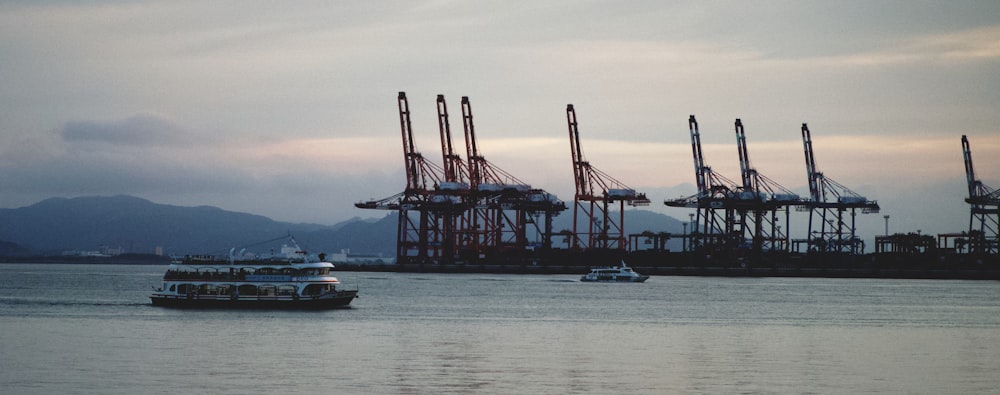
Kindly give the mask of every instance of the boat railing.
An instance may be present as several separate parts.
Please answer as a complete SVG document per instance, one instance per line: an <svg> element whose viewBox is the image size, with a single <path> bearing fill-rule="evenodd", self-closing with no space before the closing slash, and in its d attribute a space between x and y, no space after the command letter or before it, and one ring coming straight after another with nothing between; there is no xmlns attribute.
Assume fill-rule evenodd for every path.
<svg viewBox="0 0 1000 395"><path fill-rule="evenodd" d="M329 278L330 274L318 274L310 272L302 272L254 273L242 271L236 272L220 272L206 271L202 272L180 271L168 271L163 275L163 280L192 280L215 281L248 281L252 282L261 281L302 281L319 280Z"/></svg>

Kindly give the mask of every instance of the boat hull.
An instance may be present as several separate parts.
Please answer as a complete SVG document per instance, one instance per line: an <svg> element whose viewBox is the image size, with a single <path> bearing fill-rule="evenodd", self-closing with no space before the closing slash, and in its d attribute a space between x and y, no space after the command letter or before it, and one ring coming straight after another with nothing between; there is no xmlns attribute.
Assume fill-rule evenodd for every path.
<svg viewBox="0 0 1000 395"><path fill-rule="evenodd" d="M288 296L272 297L241 297L206 295L192 295L188 296L163 294L152 294L150 298L153 306L180 308L205 309L219 308L224 309L292 309L317 310L343 308L349 308L352 301L357 297L357 290L347 290L313 297L301 297L297 298Z"/></svg>
<svg viewBox="0 0 1000 395"><path fill-rule="evenodd" d="M585 276L579 281L584 282L612 283L641 283L645 281L650 277L647 276L633 277L629 278L609 279L590 279Z"/></svg>

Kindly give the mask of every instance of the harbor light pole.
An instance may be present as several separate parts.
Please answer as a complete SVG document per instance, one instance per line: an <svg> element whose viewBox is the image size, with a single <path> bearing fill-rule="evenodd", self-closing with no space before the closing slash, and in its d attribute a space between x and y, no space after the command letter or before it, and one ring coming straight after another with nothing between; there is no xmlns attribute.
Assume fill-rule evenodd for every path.
<svg viewBox="0 0 1000 395"><path fill-rule="evenodd" d="M682 223L683 227L683 244L682 251L685 252L687 251L687 234L688 236L687 229L688 224L689 223L686 222Z"/></svg>
<svg viewBox="0 0 1000 395"><path fill-rule="evenodd" d="M889 221L890 215L884 215L885 223L885 236L889 236Z"/></svg>
<svg viewBox="0 0 1000 395"><path fill-rule="evenodd" d="M688 213L691 226L691 234L696 233L698 228L698 224L694 221L695 214L693 213ZM690 239L689 243L688 243L691 248L692 252L694 250L696 246L695 241L694 239L690 237L690 234L686 239Z"/></svg>

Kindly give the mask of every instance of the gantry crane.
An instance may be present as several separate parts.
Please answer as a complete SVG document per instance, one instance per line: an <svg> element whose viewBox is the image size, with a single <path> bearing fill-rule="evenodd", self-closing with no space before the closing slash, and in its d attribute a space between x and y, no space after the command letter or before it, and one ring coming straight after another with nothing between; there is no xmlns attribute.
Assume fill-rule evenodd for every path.
<svg viewBox="0 0 1000 395"><path fill-rule="evenodd" d="M397 99L402 138L407 185L403 192L383 199L356 203L357 208L372 209L398 210L397 246L396 259L398 264L417 263L431 263L439 260L445 255L441 245L445 238L441 217L441 208L452 205L445 196L438 194L439 186L443 181L443 169L428 161L416 148L413 138L408 101L404 92L399 92Z"/></svg>
<svg viewBox="0 0 1000 395"><path fill-rule="evenodd" d="M446 102L443 94L437 97L438 124L442 151L443 167L436 166L417 151L414 142L409 108L405 93L400 91L398 101L407 183L406 189L402 192L384 199L355 203L356 208L398 210L397 264L439 264L468 263L485 258L490 255L516 251L515 256L524 256L520 252L546 249L550 246L552 217L567 208L562 201L540 189L534 189L489 163L478 151L472 119L471 107L467 97L463 97L463 113L468 161L464 161L454 148ZM526 230L532 226L542 240L538 245L531 245ZM543 214L544 220L536 219Z"/></svg>
<svg viewBox="0 0 1000 395"><path fill-rule="evenodd" d="M997 254L1000 241L1000 190L993 190L976 177L973 166L970 144L966 135L961 137L967 179L969 196L965 201L970 204L969 241L969 252L984 254Z"/></svg>
<svg viewBox="0 0 1000 395"><path fill-rule="evenodd" d="M664 204L671 207L694 208L696 212L689 237L691 249L707 256L724 258L738 250L743 243L744 235L740 210L748 211L751 206L740 202L739 194L743 188L706 165L701 145L699 127L695 116L691 115L688 119L697 190L695 195L674 199L665 199Z"/></svg>
<svg viewBox="0 0 1000 395"><path fill-rule="evenodd" d="M570 245L571 249L600 249L623 250L628 246L624 234L624 205L641 206L648 205L650 201L643 193L639 193L617 180L595 168L584 159L580 143L577 118L573 104L568 104L566 109L575 184L574 212L572 241ZM617 203L619 212L616 220L609 211L612 203ZM586 222L584 226L580 226L581 220Z"/></svg>
<svg viewBox="0 0 1000 395"><path fill-rule="evenodd" d="M477 251L477 255L483 254L488 250L496 247L499 243L499 237L495 219L496 213L496 208L478 202L481 198L477 197L477 202L468 214L469 218L468 234L470 245L473 251ZM480 186L484 185L485 159L478 153L478 146L476 142L470 102L467 97L463 96L461 101L467 158L467 164L471 191L479 191L486 188Z"/></svg>
<svg viewBox="0 0 1000 395"><path fill-rule="evenodd" d="M816 167L811 137L807 124L803 123L801 129L811 198L799 207L810 211L808 240L796 240L797 244L803 242L807 243L809 252L831 252L857 254L864 252L864 243L856 234L855 220L857 208L864 214L878 213L880 209L877 202L864 197L820 173ZM848 211L850 216L849 223L844 217Z"/></svg>
<svg viewBox="0 0 1000 395"><path fill-rule="evenodd" d="M469 180L468 168L460 155L455 152L451 132L447 106L444 95L437 95L436 104L443 165L443 180L438 185L431 197L430 206L435 213L439 223L441 238L441 262L446 263L453 263L461 251L467 250L472 241L472 237L467 234L470 228L471 215L469 209L475 204L475 197L471 195Z"/></svg>
<svg viewBox="0 0 1000 395"><path fill-rule="evenodd" d="M475 130L471 105L468 97L462 97L462 108L468 164L470 187L475 195L476 204L469 214L470 220L468 234L474 249L484 255L490 252L521 251L527 248L534 249L547 249L551 248L552 218L566 209L565 203L543 190L531 187L514 176L489 162L479 151ZM532 245L531 235L538 237L537 245Z"/></svg>
<svg viewBox="0 0 1000 395"><path fill-rule="evenodd" d="M801 203L799 196L760 173L752 166L748 152L744 127L740 119L735 119L735 129L741 170L742 186L735 195L734 205L739 213L739 222L734 227L742 236L743 240L751 240L751 253L755 255L765 252L788 252L789 207ZM784 230L781 224L780 213L784 213Z"/></svg>

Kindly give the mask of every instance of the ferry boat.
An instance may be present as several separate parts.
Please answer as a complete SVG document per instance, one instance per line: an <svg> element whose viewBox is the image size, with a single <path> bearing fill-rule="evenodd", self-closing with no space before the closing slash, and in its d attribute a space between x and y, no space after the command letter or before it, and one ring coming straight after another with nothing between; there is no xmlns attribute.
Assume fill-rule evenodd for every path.
<svg viewBox="0 0 1000 395"><path fill-rule="evenodd" d="M585 282L617 282L640 283L645 281L650 277L647 275L642 275L634 271L622 260L621 266L607 267L599 267L591 268L591 272L581 277L580 281Z"/></svg>
<svg viewBox="0 0 1000 395"><path fill-rule="evenodd" d="M334 266L331 262L308 262L303 258L297 259L236 262L231 257L229 261L215 261L202 258L187 259L179 263L171 263L163 277L163 286L149 296L153 306L199 308L260 308L283 309L319 309L346 308L358 295L358 290L343 289L340 281L330 273Z"/></svg>

